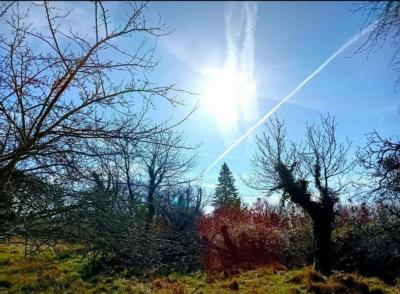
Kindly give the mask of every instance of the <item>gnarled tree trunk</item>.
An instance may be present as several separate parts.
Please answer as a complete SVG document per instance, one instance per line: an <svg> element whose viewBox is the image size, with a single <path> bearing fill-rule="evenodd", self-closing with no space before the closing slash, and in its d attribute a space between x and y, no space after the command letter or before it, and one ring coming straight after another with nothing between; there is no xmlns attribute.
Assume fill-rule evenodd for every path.
<svg viewBox="0 0 400 294"><path fill-rule="evenodd" d="M327 191L322 189L320 190L322 201L319 202L312 200L311 195L307 188L307 183L304 181L295 181L289 169L284 164L280 163L277 167L283 190L289 195L291 201L303 208L310 217L313 223L313 230L315 246L315 268L325 274L329 274L331 271L331 252L332 248L331 243L331 237L333 228L334 214L334 203Z"/></svg>
<svg viewBox="0 0 400 294"><path fill-rule="evenodd" d="M333 208L331 212L328 207L323 207L316 213L312 214L310 213L313 223L313 231L315 243L315 268L321 272L325 274L329 274L331 270L332 256L331 252L332 250L331 240L333 227L332 225L333 221Z"/></svg>

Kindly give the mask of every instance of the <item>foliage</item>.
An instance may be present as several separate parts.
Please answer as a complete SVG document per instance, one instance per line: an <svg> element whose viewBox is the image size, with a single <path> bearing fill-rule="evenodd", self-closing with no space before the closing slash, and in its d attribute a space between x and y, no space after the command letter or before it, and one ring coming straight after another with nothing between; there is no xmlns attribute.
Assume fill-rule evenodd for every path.
<svg viewBox="0 0 400 294"><path fill-rule="evenodd" d="M237 189L235 186L235 180L227 164L223 163L219 174L217 187L215 189L215 194L213 195L212 202L213 206L217 209L229 206L240 206L240 200Z"/></svg>
<svg viewBox="0 0 400 294"><path fill-rule="evenodd" d="M381 205L370 206L362 205L358 206L354 206L341 207L338 214L333 235L333 240L335 251L335 264L336 268L348 271L356 271L365 275L376 276L380 277L386 281L393 282L393 279L400 275L400 267L399 269L400 256L398 244L394 239L391 233L383 229L383 223L387 220L384 215L388 213Z"/></svg>
<svg viewBox="0 0 400 294"><path fill-rule="evenodd" d="M239 269L247 269L268 264L282 264L287 267L297 267L312 264L314 257L314 247L311 221L308 216L292 207L286 207L279 209L259 200L256 204L250 208L236 209L229 208L217 210L211 214L203 216L199 222L199 233L202 239L203 251L203 269L208 272L224 271L233 273ZM337 209L332 237L333 251L333 268L351 272L355 271L370 276L377 276L391 283L400 274L398 265L400 260L398 245L389 232L383 229L383 224L386 220L384 207L377 205L369 207L364 205L341 206Z"/></svg>
<svg viewBox="0 0 400 294"><path fill-rule="evenodd" d="M77 205L81 209L77 210L70 231L75 233L73 240L85 245L85 249L91 258L90 267L93 272L105 272L114 273L123 271L130 275L144 276L156 273L176 271L184 272L197 269L199 265L197 259L199 247L195 225L198 216L201 212L201 189L195 189L190 186L177 187L169 191L164 191L163 203L157 203L157 214L153 223L149 226L146 219L147 214L146 205L142 206L138 205L133 214L121 204L114 187L105 187L102 182L98 181L97 185L90 191L81 195L85 205Z"/></svg>
<svg viewBox="0 0 400 294"><path fill-rule="evenodd" d="M250 208L227 207L216 210L213 214L202 217L199 222L199 232L203 245L203 268L210 272L221 270L235 270L239 268L250 268L273 263L284 263L290 266L296 265L307 264L311 261L310 254L312 247L310 228L308 219L299 213L287 210L283 212L265 202L259 201ZM298 242L299 233L303 233L301 242Z"/></svg>
<svg viewBox="0 0 400 294"><path fill-rule="evenodd" d="M124 48L120 39L148 36L157 37L165 33L162 23L151 25L144 20L147 3L127 3L127 15L112 22L111 14L100 0L92 2L94 27L91 33L73 29L68 15L49 2L32 5L25 12L17 1L0 3L0 26L6 32L0 36L0 187L0 236L16 246L0 245L0 286L14 292L130 292L135 291L184 293L201 289L210 292L237 291L279 293L308 291L318 293L369 293L371 282L361 277L336 274L328 277L308 268L292 272L286 269L310 264L315 260L315 268L329 275L332 265L337 269L379 276L392 283L399 274L400 214L400 149L398 139L383 139L376 131L369 135L366 148L359 154L359 161L366 171L367 192L362 195L370 206L338 207L340 196L346 192L348 174L353 166L348 156L350 142L340 143L336 137L337 124L331 116L321 117L321 125L307 125L304 142L288 144L284 123L275 118L267 124L269 132L257 138L257 152L253 160L253 173L247 184L270 195L282 194L280 206L276 207L260 200L251 207L242 207L233 175L226 163L222 165L213 199L214 213L203 215L203 189L192 184L197 178L191 174L197 158L183 151L196 149L186 144L183 135L173 129L186 119L172 125L167 121L152 123L145 117L157 96L174 106L180 103L175 94L182 93L171 85L158 86L147 80L147 73L158 65L153 56L154 48L142 43L136 48ZM391 1L382 5L377 25L371 32L373 46L393 32L397 32L399 3ZM43 14L45 26L39 29L27 23L32 8ZM251 284L262 276L265 283L260 286ZM240 270L257 268L258 270L240 275ZM153 282L137 278L157 277ZM202 266L207 275L196 273Z"/></svg>

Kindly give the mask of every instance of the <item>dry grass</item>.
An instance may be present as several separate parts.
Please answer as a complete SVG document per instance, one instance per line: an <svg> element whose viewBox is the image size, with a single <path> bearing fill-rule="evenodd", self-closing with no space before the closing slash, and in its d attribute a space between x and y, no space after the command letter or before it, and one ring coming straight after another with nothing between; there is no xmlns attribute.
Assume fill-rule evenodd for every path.
<svg viewBox="0 0 400 294"><path fill-rule="evenodd" d="M183 294L218 293L283 294L290 293L294 294L305 293L363 293L376 294L383 293L396 294L400 293L400 286L389 286L376 278L367 278L355 275L337 273L328 278L325 277L310 267L306 267L298 270L290 270L278 265L260 268L250 271L209 275L200 272L189 275L181 275L175 274L146 281L133 278L111 277L99 275L87 278L84 273L85 262L80 256L79 246L70 246L60 245L57 249L58 255L51 251L24 259L22 246L0 245L0 293L4 290L10 293L136 293Z"/></svg>

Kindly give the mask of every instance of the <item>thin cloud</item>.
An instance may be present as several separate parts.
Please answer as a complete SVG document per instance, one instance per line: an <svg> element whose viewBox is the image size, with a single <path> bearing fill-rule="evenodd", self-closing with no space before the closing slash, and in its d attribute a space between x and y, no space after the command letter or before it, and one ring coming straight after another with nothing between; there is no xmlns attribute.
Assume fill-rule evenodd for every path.
<svg viewBox="0 0 400 294"><path fill-rule="evenodd" d="M215 160L205 169L204 174L206 174L217 164L224 158L237 146L253 132L257 128L261 125L279 108L291 98L297 94L305 85L317 75L332 61L339 55L351 46L363 36L371 31L376 24L375 22L360 32L353 36L339 48L327 59L313 72L294 89L269 111L258 121L252 126L242 135L235 141Z"/></svg>
<svg viewBox="0 0 400 294"><path fill-rule="evenodd" d="M235 85L227 85L234 88L234 95L238 95L237 99L231 99L235 105L231 105L234 115L229 116L223 115L216 117L217 126L225 142L230 144L239 132L239 125L251 123L257 116L257 103L256 86L254 77L255 41L255 35L258 7L256 2L247 2L239 4L233 3L229 3L225 12L225 30L227 51L225 65L225 70L229 73L234 73L239 79ZM227 89L226 94L228 95L232 92Z"/></svg>
<svg viewBox="0 0 400 294"><path fill-rule="evenodd" d="M245 12L246 16L245 23L245 33L242 52L241 51L240 61L241 59L240 70L244 73L246 80L246 84L249 88L245 93L251 94L246 97L241 97L240 103L240 107L244 121L246 124L252 121L256 117L258 117L257 109L257 102L256 87L254 75L255 46L255 35L257 16L258 7L257 2L245 2Z"/></svg>

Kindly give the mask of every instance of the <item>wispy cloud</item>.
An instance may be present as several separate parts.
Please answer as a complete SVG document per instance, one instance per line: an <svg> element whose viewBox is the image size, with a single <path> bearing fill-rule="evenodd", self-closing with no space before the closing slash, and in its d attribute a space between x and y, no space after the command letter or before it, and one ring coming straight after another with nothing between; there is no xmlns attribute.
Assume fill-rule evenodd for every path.
<svg viewBox="0 0 400 294"><path fill-rule="evenodd" d="M224 91L227 95L233 93L237 98L227 97L227 101L232 104L229 110L234 113L230 115L221 115L216 117L217 125L226 143L231 143L233 138L235 138L239 132L239 125L252 122L257 115L257 103L256 86L254 77L255 43L255 34L257 15L257 2L231 3L227 4L225 12L225 34L227 51L225 65L225 73L232 73L235 78L232 85L227 85L234 89L231 91Z"/></svg>
<svg viewBox="0 0 400 294"><path fill-rule="evenodd" d="M254 118L258 116L257 109L257 102L256 87L254 75L255 46L255 34L257 15L257 2L245 2L246 21L244 31L245 29L245 38L240 58L241 62L240 66L241 66L240 70L245 74L246 84L249 89L247 89L246 93L251 94L247 97L243 97L240 101L240 105L245 123L251 122Z"/></svg>
<svg viewBox="0 0 400 294"><path fill-rule="evenodd" d="M374 23L353 36L339 48L316 69L304 80L294 89L290 93L280 100L281 101L277 104L262 117L244 133L239 137L218 157L206 168L204 174L206 174L217 164L224 158L237 146L245 139L256 129L260 126L278 109L290 99L294 96L307 84L325 68L329 64L338 56L347 49L351 46L355 44L359 39L371 31L375 25Z"/></svg>

